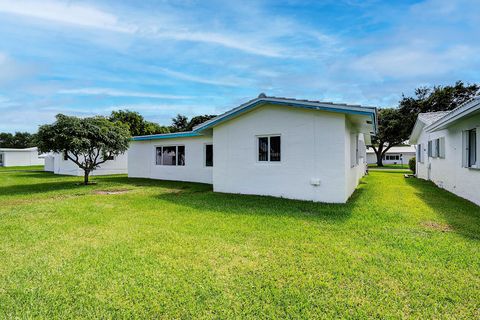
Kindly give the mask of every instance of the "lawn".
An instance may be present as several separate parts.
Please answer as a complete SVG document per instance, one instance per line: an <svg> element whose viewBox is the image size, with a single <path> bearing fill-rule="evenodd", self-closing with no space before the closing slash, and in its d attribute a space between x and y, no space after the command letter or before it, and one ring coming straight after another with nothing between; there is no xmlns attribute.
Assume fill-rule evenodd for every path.
<svg viewBox="0 0 480 320"><path fill-rule="evenodd" d="M97 185L84 187L75 184L82 178L57 176L48 173L20 171L0 172L0 318L260 318L480 318L480 208L424 181L404 178L402 173L383 171L371 172L362 182L350 201L346 205L319 204L266 197L213 194L210 186L200 184L132 179L121 176L97 177Z"/></svg>
<svg viewBox="0 0 480 320"><path fill-rule="evenodd" d="M369 169L370 168L379 169L408 169L409 171L409 165L407 164L384 164L383 167L376 166L378 165L376 164L368 164Z"/></svg>

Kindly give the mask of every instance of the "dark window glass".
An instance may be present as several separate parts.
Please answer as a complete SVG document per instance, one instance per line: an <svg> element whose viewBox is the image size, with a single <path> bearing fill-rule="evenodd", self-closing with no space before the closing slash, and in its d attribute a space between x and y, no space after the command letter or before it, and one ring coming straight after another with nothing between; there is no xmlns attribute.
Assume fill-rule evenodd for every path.
<svg viewBox="0 0 480 320"><path fill-rule="evenodd" d="M280 149L280 136L273 136L271 137L270 138L270 161L280 161L281 150Z"/></svg>
<svg viewBox="0 0 480 320"><path fill-rule="evenodd" d="M162 164L165 165L176 165L176 147L174 146L170 146L166 147L163 147L162 154Z"/></svg>
<svg viewBox="0 0 480 320"><path fill-rule="evenodd" d="M213 145L209 144L210 145L206 145L206 150L205 148L206 153L205 160L205 165L209 167L212 167L213 165Z"/></svg>
<svg viewBox="0 0 480 320"><path fill-rule="evenodd" d="M476 165L477 158L476 141L476 129L475 129L468 131L469 135L468 142L469 140L468 149L468 166L471 167L475 165Z"/></svg>
<svg viewBox="0 0 480 320"><path fill-rule="evenodd" d="M161 147L157 147L156 150L156 165L161 165L162 149Z"/></svg>
<svg viewBox="0 0 480 320"><path fill-rule="evenodd" d="M178 146L178 165L180 166L184 166L185 164L185 146Z"/></svg>
<svg viewBox="0 0 480 320"><path fill-rule="evenodd" d="M261 137L259 138L258 139L258 149L259 147L258 154L258 160L261 161L268 161L268 137Z"/></svg>
<svg viewBox="0 0 480 320"><path fill-rule="evenodd" d="M63 156L63 160L66 160L64 161L68 160L68 158L67 151L64 151Z"/></svg>

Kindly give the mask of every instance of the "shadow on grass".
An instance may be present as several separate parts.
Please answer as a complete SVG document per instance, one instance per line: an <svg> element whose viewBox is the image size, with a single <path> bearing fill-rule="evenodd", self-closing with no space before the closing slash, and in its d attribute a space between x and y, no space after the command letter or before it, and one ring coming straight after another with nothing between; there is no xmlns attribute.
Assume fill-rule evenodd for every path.
<svg viewBox="0 0 480 320"><path fill-rule="evenodd" d="M172 192L158 194L153 196L154 198L194 209L200 212L212 211L226 214L249 215L267 215L290 216L309 220L344 221L350 217L355 206L365 189L363 188L357 189L346 204L340 204L320 203L309 201L294 200L269 196L234 194L213 192L211 188L191 187L187 184L185 189Z"/></svg>
<svg viewBox="0 0 480 320"><path fill-rule="evenodd" d="M464 236L471 239L480 240L480 207L469 201L438 187L432 182L414 178L412 179L406 179L407 184L415 188L415 195L447 221L450 226L452 226L455 231Z"/></svg>

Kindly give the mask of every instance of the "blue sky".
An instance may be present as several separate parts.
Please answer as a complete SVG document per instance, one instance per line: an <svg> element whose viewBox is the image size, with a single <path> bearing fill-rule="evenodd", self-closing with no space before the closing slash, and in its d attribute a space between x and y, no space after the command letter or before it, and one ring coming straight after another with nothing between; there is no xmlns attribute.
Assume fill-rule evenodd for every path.
<svg viewBox="0 0 480 320"><path fill-rule="evenodd" d="M40 124L52 122L56 113L84 116L97 114L106 115L113 110L126 108L138 111L151 121L167 125L176 113L189 115L221 113L264 92L269 95L361 104L382 107L395 107L402 93L411 94L417 86L450 84L460 79L471 83L480 81L480 4L475 0L377 1L344 0L328 1L167 1L71 1L49 0L42 1L0 0L0 131L35 131Z"/></svg>

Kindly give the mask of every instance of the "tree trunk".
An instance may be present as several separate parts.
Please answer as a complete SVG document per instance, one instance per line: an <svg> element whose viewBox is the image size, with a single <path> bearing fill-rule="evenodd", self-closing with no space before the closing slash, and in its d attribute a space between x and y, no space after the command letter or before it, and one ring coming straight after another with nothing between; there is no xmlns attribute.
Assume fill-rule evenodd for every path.
<svg viewBox="0 0 480 320"><path fill-rule="evenodd" d="M380 150L379 149L377 153L376 151L377 161L377 166L379 167L383 167L382 151Z"/></svg>
<svg viewBox="0 0 480 320"><path fill-rule="evenodd" d="M90 171L88 170L84 170L84 185L88 185L89 179L89 175Z"/></svg>

